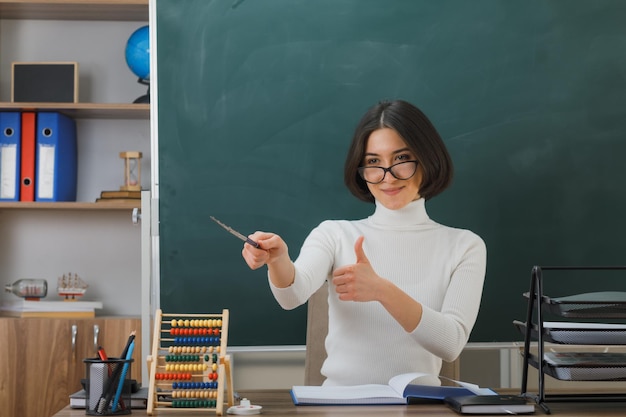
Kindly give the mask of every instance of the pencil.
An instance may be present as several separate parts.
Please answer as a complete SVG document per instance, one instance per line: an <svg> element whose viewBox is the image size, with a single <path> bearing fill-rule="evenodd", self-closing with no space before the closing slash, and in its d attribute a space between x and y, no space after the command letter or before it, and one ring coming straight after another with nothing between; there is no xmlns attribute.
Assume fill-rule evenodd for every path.
<svg viewBox="0 0 626 417"><path fill-rule="evenodd" d="M125 361L121 375L119 379L117 390L113 402L111 411L114 413L117 409L118 402L120 402L120 398L127 373L130 365L130 361L134 348L134 341L131 341L129 348L125 357Z"/></svg>

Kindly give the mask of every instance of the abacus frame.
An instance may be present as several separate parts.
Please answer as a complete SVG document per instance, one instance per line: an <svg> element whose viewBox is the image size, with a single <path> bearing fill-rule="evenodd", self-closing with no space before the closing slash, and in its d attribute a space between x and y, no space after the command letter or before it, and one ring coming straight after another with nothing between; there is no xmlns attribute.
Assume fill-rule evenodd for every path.
<svg viewBox="0 0 626 417"><path fill-rule="evenodd" d="M151 354L147 358L148 369L150 375L147 414L152 415L160 410L166 410L170 413L179 412L187 414L194 413L214 413L220 417L224 412L224 396L227 395L227 403L229 407L234 405L234 396L230 356L226 354L227 345L229 310L224 308L221 314L192 314L184 313L180 314L164 313L159 309L155 313L152 349ZM173 342L174 339L170 338L171 321L167 323L163 321L163 317L175 319L189 319L193 320L218 319L222 321L218 356L217 375L217 396L215 408L176 408L168 405L167 401L159 401L158 396L165 392L157 392L157 371L165 366L165 355L170 347L164 347L162 342ZM207 379L203 370L202 379ZM162 337L165 333L169 337Z"/></svg>

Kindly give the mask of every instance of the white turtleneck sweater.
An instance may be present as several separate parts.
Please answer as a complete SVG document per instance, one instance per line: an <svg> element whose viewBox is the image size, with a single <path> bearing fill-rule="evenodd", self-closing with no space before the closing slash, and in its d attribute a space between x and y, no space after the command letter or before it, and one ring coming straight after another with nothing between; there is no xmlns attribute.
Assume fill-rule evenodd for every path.
<svg viewBox="0 0 626 417"><path fill-rule="evenodd" d="M333 285L329 284L329 330L325 345L328 356L322 368L322 374L327 378L323 385L387 384L391 377L405 372L420 372L432 375L439 375L442 360L452 361L459 355L467 342L479 310L486 267L486 248L482 239L471 231L453 228L437 224L428 217L422 198L399 210L390 210L378 203L373 215L365 219L353 221L324 221L308 235L295 262L295 281L288 288L278 288L269 283L277 302L285 309L292 309L301 305L327 280L332 281L332 271L338 267L357 262L353 244L359 236L364 235L363 249L375 272L393 283L423 305L423 314L419 325L408 334L378 302L340 301Z"/></svg>

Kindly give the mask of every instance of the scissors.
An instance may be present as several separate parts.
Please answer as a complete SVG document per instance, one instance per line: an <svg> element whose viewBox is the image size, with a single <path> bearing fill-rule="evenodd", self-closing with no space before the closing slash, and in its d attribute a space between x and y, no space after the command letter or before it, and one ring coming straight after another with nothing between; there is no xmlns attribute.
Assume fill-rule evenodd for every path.
<svg viewBox="0 0 626 417"><path fill-rule="evenodd" d="M251 239L245 236L239 232L228 226L212 216L209 217L220 226L233 235L237 237L243 241L257 248L260 248L259 244Z"/></svg>

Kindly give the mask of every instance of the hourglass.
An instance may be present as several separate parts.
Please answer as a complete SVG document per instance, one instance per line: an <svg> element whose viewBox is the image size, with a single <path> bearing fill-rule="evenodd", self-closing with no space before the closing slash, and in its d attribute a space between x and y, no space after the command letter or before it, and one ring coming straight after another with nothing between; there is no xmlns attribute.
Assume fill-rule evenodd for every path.
<svg viewBox="0 0 626 417"><path fill-rule="evenodd" d="M137 151L126 151L119 154L120 158L124 159L125 168L124 179L124 185L120 187L120 191L141 191L141 163L142 153Z"/></svg>

